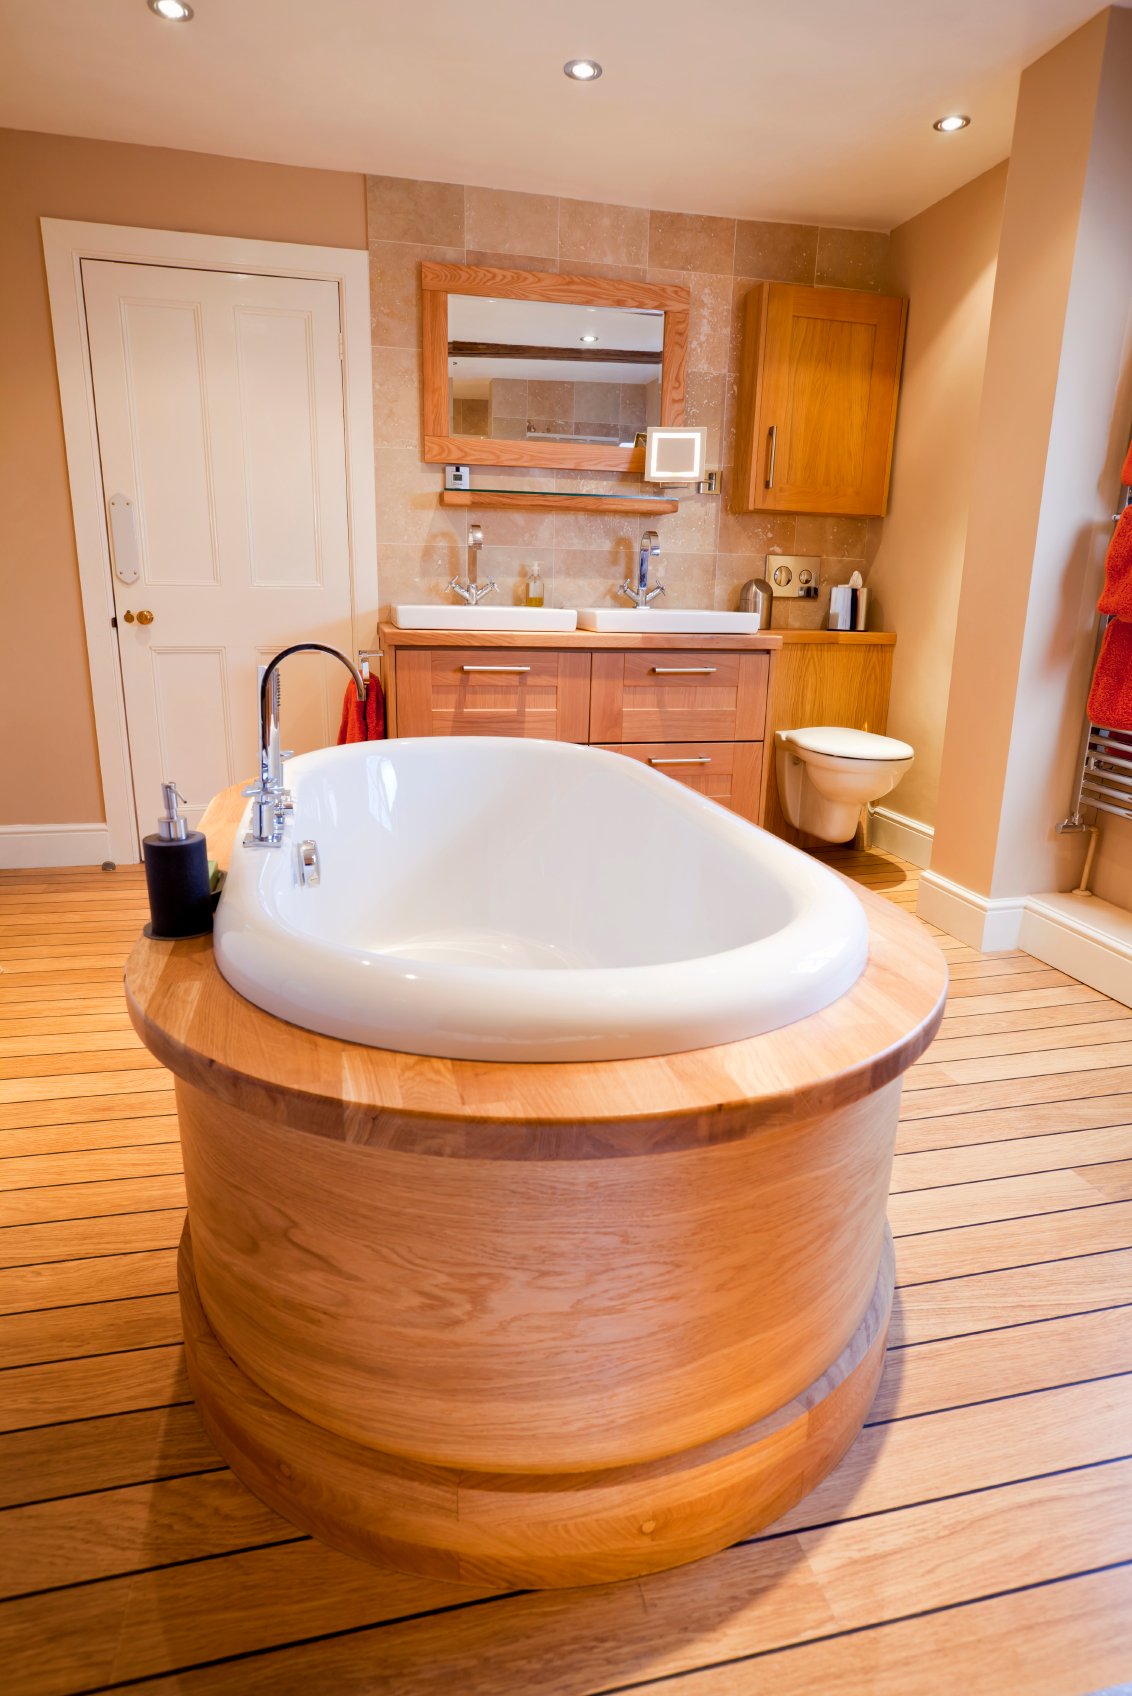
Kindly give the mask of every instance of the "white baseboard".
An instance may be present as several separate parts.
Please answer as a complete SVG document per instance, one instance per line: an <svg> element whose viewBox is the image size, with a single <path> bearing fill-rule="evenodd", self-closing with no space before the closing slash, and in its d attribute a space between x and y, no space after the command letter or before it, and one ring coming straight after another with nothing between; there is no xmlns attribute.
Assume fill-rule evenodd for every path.
<svg viewBox="0 0 1132 1696"><path fill-rule="evenodd" d="M928 870L921 876L917 911L921 916L969 946L987 954L1018 947L1026 897L995 898L984 896Z"/></svg>
<svg viewBox="0 0 1132 1696"><path fill-rule="evenodd" d="M1132 914L1093 896L1065 893L1027 897L1019 945L1044 962L1132 1007Z"/></svg>
<svg viewBox="0 0 1132 1696"><path fill-rule="evenodd" d="M922 870L930 866L934 831L933 827L883 806L869 807L872 841L875 846L909 862Z"/></svg>
<svg viewBox="0 0 1132 1696"><path fill-rule="evenodd" d="M55 868L86 865L97 866L110 858L110 834L106 823L86 824L28 825L0 825L0 869Z"/></svg>

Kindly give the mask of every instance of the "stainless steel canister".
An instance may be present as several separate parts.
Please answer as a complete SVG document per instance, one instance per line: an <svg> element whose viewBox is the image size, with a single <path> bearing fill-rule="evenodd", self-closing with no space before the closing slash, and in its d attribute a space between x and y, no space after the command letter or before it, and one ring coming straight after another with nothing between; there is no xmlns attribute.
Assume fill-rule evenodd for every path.
<svg viewBox="0 0 1132 1696"><path fill-rule="evenodd" d="M758 629L763 630L771 628L773 604L773 592L771 584L764 579L749 579L741 588L739 598L739 611L756 614L758 618Z"/></svg>

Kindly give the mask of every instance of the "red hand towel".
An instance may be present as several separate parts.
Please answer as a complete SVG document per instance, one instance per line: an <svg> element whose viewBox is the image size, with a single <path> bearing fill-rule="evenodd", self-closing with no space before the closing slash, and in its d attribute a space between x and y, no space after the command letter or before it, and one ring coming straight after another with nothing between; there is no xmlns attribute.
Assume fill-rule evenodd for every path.
<svg viewBox="0 0 1132 1696"><path fill-rule="evenodd" d="M1132 444L1131 442L1124 462L1121 474L1121 481L1126 486L1132 486Z"/></svg>
<svg viewBox="0 0 1132 1696"><path fill-rule="evenodd" d="M1096 609L1102 613L1112 615L1124 621L1132 621L1132 505L1121 513L1106 556L1104 586Z"/></svg>
<svg viewBox="0 0 1132 1696"><path fill-rule="evenodd" d="M344 696L341 722L337 739L339 745L385 738L384 700L382 686L377 678L371 676L366 687L366 698L364 703L358 703L353 685L348 686Z"/></svg>
<svg viewBox="0 0 1132 1696"><path fill-rule="evenodd" d="M1132 731L1132 624L1121 619L1113 619L1106 629L1088 701L1087 711L1091 722L1115 730Z"/></svg>

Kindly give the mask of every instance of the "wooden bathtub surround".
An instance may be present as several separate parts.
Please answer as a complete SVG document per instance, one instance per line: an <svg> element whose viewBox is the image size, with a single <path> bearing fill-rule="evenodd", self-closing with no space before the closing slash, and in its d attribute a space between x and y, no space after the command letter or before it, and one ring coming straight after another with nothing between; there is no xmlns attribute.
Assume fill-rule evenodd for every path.
<svg viewBox="0 0 1132 1696"><path fill-rule="evenodd" d="M941 1015L947 968L924 928L865 890L870 959L854 989L833 1006L784 1030L710 1050L605 1064L486 1065L373 1050L293 1028L241 1000L217 973L210 939L136 943L126 971L130 1015L142 1040L175 1075L191 1226L182 1244L181 1287L190 1382L212 1439L247 1485L289 1519L338 1548L433 1576L544 1587L651 1573L717 1549L778 1517L833 1467L863 1423L881 1367L893 1286L885 1212L902 1074L930 1042ZM212 850L225 859L243 803L229 790L205 817Z"/></svg>
<svg viewBox="0 0 1132 1696"><path fill-rule="evenodd" d="M829 723L883 733L886 727L895 635L879 632L773 631L756 635L710 635L405 631L384 624L379 628L390 735L503 734L587 742L653 764L664 773L794 842L803 840L784 819L778 799L774 754L775 730Z"/></svg>

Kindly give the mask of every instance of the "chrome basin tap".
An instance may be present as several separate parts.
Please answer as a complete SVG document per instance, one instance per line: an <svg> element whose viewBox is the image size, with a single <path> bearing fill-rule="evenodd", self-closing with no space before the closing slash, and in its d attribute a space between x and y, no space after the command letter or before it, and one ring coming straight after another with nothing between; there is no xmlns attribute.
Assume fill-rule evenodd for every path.
<svg viewBox="0 0 1132 1696"><path fill-rule="evenodd" d="M650 558L659 558L660 552L659 537L655 531L649 530L643 533L641 540L636 584L630 576L620 587L619 593L627 597L640 609L650 606L654 600L665 593L664 583L657 583L650 589L648 580Z"/></svg>
<svg viewBox="0 0 1132 1696"><path fill-rule="evenodd" d="M365 702L366 686L361 674L345 654L330 646L319 643L297 643L278 652L264 669L259 690L260 782L247 786L241 793L252 799L251 828L244 838L245 847L278 847L282 844L284 820L292 805L290 794L284 785L282 767L285 756L280 746L279 714L280 708L280 687L278 669L284 659L297 652L320 652L338 660L351 674L359 704Z"/></svg>
<svg viewBox="0 0 1132 1696"><path fill-rule="evenodd" d="M467 581L463 585L455 575L447 586L449 591L456 593L466 604L474 608L488 593L496 590L497 586L493 578L481 586L478 582L478 553L483 544L483 529L477 524L469 524L467 539Z"/></svg>

